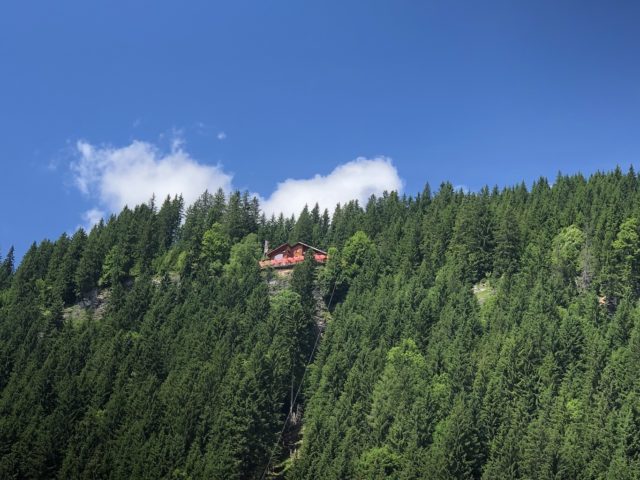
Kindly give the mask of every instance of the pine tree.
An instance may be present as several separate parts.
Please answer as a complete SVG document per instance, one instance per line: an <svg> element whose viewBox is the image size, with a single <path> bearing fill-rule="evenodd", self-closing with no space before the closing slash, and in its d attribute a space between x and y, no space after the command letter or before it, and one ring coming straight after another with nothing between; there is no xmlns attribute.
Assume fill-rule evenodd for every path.
<svg viewBox="0 0 640 480"><path fill-rule="evenodd" d="M9 283L14 272L14 265L15 259L14 248L15 247L11 246L8 251L6 257L2 261L0 265L0 289L7 287Z"/></svg>

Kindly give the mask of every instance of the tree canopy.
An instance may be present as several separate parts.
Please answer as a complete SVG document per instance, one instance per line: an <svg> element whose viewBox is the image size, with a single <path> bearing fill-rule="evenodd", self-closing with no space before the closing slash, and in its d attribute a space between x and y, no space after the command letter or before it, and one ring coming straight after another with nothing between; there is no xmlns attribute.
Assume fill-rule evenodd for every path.
<svg viewBox="0 0 640 480"><path fill-rule="evenodd" d="M557 177L552 184L542 177L532 185L464 192L447 183L411 197L389 192L362 205L350 201L329 211L306 207L297 218L261 216L258 200L243 192L205 194L186 208L180 196L125 209L90 229L33 244L17 266L12 249L0 252L0 478L262 478L264 474L292 479L545 478L640 478L640 191L636 173L611 172ZM286 278L259 269L263 242L303 241L330 252L326 265L317 265L310 256ZM316 316L328 308L330 314L321 338ZM293 410L303 417L301 425L290 422Z"/></svg>

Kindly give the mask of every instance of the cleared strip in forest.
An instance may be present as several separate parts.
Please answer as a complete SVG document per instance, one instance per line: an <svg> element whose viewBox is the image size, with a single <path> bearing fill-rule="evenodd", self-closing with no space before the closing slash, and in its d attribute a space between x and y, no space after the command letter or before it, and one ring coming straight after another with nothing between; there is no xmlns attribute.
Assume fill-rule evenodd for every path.
<svg viewBox="0 0 640 480"><path fill-rule="evenodd" d="M303 374L292 402L291 406L295 405L305 379L308 368L313 359L324 330L324 325L316 321L317 331L316 336L312 350L306 362ZM275 453L281 441L287 426L291 418L293 412L293 408L290 408L274 446L271 451L268 462L260 478L262 480L267 476ZM330 298L326 308L329 310L331 306L334 297L336 286L336 280L334 284ZM322 300L321 296L316 298L316 311L323 310L319 305Z"/></svg>

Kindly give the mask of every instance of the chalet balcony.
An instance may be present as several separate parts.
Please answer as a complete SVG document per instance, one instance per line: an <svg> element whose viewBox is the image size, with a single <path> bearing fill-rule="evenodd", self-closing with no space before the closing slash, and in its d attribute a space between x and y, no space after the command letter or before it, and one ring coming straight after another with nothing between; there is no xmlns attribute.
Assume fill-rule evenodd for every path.
<svg viewBox="0 0 640 480"><path fill-rule="evenodd" d="M303 256L297 256L295 257L285 257L277 259L266 259L259 262L261 268L286 268L291 267L304 261L305 257ZM325 263L327 259L327 254L314 254L314 258L317 263Z"/></svg>

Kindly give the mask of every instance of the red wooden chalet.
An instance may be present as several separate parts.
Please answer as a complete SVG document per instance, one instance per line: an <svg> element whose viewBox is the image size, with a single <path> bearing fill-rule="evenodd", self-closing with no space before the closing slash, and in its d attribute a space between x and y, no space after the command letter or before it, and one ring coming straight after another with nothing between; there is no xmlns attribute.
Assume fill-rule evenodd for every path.
<svg viewBox="0 0 640 480"><path fill-rule="evenodd" d="M285 243L269 251L265 254L267 259L260 261L261 268L288 268L303 261L307 252L311 250L317 263L324 263L327 258L327 252L301 242L298 242L293 245Z"/></svg>

